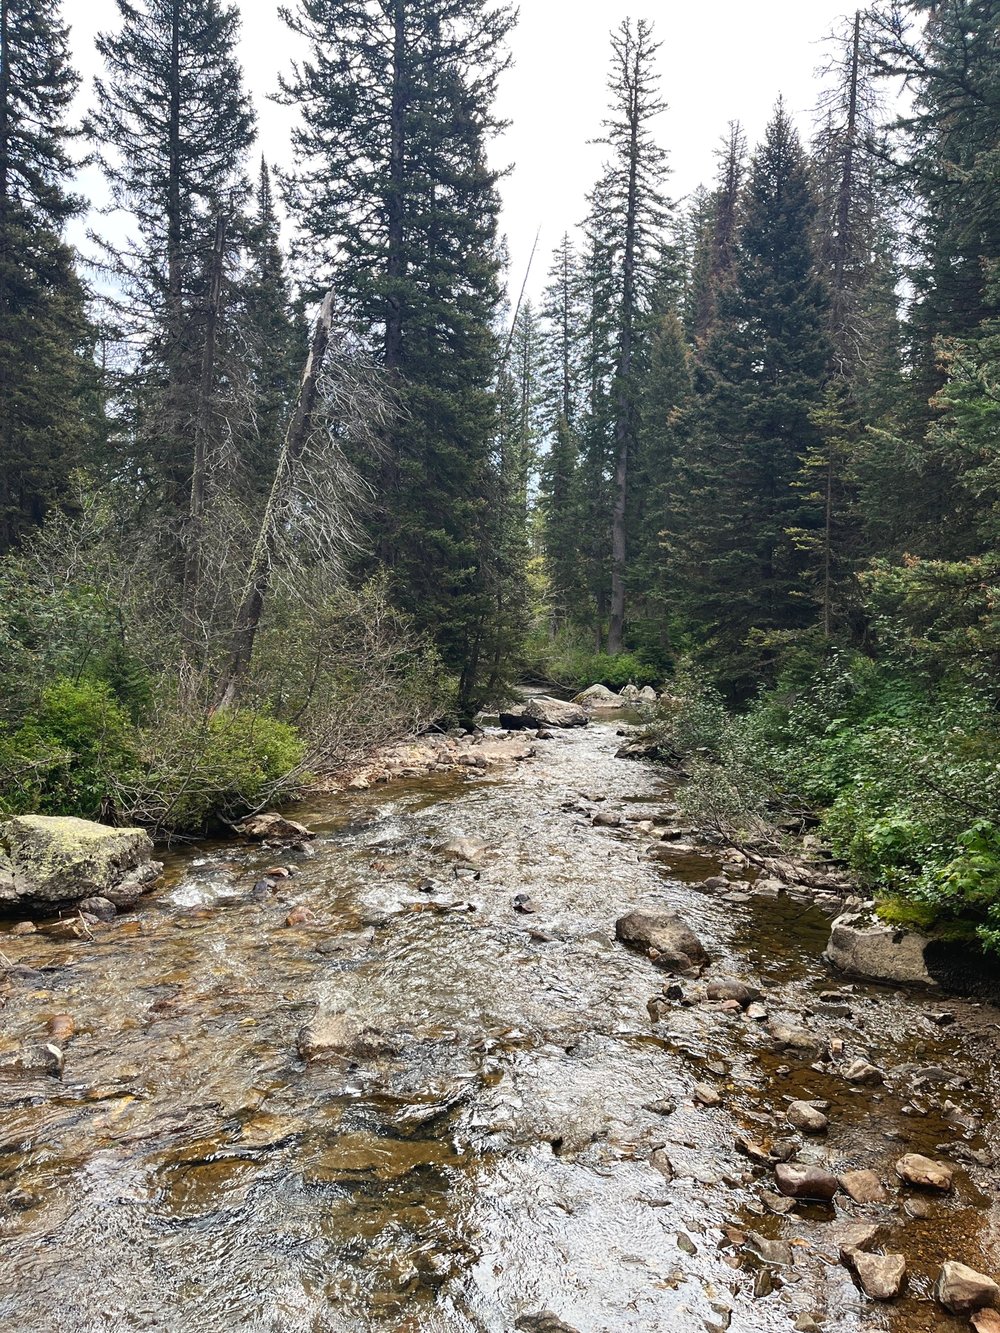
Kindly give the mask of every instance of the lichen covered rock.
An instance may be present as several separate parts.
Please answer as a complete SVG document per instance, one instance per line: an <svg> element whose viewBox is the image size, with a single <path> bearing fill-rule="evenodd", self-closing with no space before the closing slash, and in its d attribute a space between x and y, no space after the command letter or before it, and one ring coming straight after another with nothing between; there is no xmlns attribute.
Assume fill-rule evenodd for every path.
<svg viewBox="0 0 1000 1333"><path fill-rule="evenodd" d="M101 897L118 908L132 906L142 894L149 890L163 867L152 859L153 844L147 831L137 828L116 828L78 818L27 815L12 817L0 823L0 910L15 911L24 907L51 908L74 904L86 899Z"/></svg>

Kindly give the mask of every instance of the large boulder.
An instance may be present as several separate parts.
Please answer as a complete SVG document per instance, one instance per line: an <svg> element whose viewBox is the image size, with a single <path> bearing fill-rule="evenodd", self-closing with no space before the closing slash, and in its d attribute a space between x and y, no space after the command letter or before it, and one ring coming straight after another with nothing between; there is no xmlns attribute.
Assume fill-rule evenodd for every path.
<svg viewBox="0 0 1000 1333"><path fill-rule="evenodd" d="M641 691L633 683L629 683L620 691L620 700L627 704L634 704L642 699Z"/></svg>
<svg viewBox="0 0 1000 1333"><path fill-rule="evenodd" d="M528 719L524 726L586 726L591 719L579 704L565 704L561 698L544 698L531 698L521 711L521 716Z"/></svg>
<svg viewBox="0 0 1000 1333"><path fill-rule="evenodd" d="M852 912L838 917L833 923L825 958L836 969L849 975L879 982L908 985L937 986L925 962L924 952L929 942L923 935L882 923L870 913Z"/></svg>
<svg viewBox="0 0 1000 1333"><path fill-rule="evenodd" d="M91 898L101 898L119 908L132 906L142 894L149 890L162 869L162 864L152 860L153 845L147 831L137 828L115 828L78 818L27 815L12 817L0 823L0 910L15 911L25 907L41 909L63 907Z"/></svg>
<svg viewBox="0 0 1000 1333"><path fill-rule="evenodd" d="M707 951L694 933L675 913L651 911L634 911L616 921L616 936L622 943L647 952L660 967L679 972L696 972L709 962Z"/></svg>
<svg viewBox="0 0 1000 1333"><path fill-rule="evenodd" d="M595 709L619 709L623 707L624 701L619 695L602 684L595 684L576 696L572 702L578 705Z"/></svg>

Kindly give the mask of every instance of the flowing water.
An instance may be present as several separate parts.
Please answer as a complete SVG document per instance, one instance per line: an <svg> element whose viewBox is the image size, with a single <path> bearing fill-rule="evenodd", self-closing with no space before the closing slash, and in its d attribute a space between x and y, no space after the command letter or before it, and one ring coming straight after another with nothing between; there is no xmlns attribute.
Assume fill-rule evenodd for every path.
<svg viewBox="0 0 1000 1333"><path fill-rule="evenodd" d="M653 767L616 760L614 726L598 724L538 746L538 758L493 776L441 776L318 800L294 813L318 833L311 860L238 844L207 844L170 857L163 885L131 914L81 940L57 922L30 936L0 935L6 975L0 983L0 1048L43 1042L54 1018L66 1048L63 1077L9 1078L0 1085L0 1328L25 1333L168 1331L172 1333L510 1333L546 1310L580 1333L794 1330L812 1318L827 1331L965 1329L932 1305L930 1286L944 1258L999 1272L996 1176L988 1167L997 1098L994 1010L836 982L818 962L829 924L815 907L780 896L729 904L693 888L718 865L701 858L654 858L638 821L661 814L671 795ZM614 919L636 904L678 909L711 951L711 977L736 977L764 987L770 1016L805 1025L887 1070L886 1087L859 1090L808 1055L775 1053L764 1024L701 1002L696 982L654 1023L646 1004L665 984L652 963L614 943ZM804 1142L802 1156L838 1170L872 1166L891 1187L888 1205L805 1206L779 1218L759 1202L772 1177L734 1149L736 1134L779 1137L782 1108L795 1096L830 1100L830 1134ZM891 1307L867 1302L837 1260L838 1227L866 1218L886 1222L886 1247L908 1257L908 1294ZM961 1160L953 1196L928 1198L897 1189L892 1164L903 1151L931 1151L944 1141ZM346 1012L371 1031L360 1053L305 1063L296 1036L318 1015ZM741 1246L747 1230L792 1242L793 1265L766 1269ZM458 835L488 845L476 878L434 850ZM297 872L271 892L253 889L264 870L283 860ZM690 1095L700 1081L720 1090L721 1107L700 1107ZM627 818L622 830L593 827L592 813L612 809ZM649 1160L662 1147L674 1168L670 1181ZM288 927L288 911L302 904L314 918ZM530 894L536 913L515 911L516 893Z"/></svg>

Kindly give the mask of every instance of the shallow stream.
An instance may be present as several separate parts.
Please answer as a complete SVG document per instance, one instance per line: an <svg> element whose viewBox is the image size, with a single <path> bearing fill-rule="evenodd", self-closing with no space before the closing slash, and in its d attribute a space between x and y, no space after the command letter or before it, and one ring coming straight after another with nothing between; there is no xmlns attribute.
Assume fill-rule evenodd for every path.
<svg viewBox="0 0 1000 1333"><path fill-rule="evenodd" d="M719 863L672 853L637 824L661 815L672 794L654 767L616 759L615 724L598 724L539 744L537 757L492 776L438 776L318 800L293 812L318 833L311 859L238 843L203 845L170 857L164 883L132 913L80 940L58 923L26 937L0 933L0 1049L35 1042L72 1019L61 1080L43 1075L0 1084L0 1329L29 1333L230 1333L512 1333L548 1311L577 1333L709 1333L821 1328L833 1332L967 1329L933 1305L930 1284L948 1257L1000 1276L995 1114L998 1092L996 1011L947 999L843 984L819 962L829 922L814 906L783 896L728 903L695 888ZM808 1054L776 1051L763 1023L705 1002L693 981L654 1023L646 1003L664 990L664 974L614 941L615 919L636 904L677 909L713 955L709 977L734 977L764 988L769 1017L803 1026L886 1070L886 1086L859 1089ZM830 1101L830 1134L803 1142L802 1157L839 1171L870 1166L890 1188L883 1205L804 1206L778 1217L760 1202L772 1176L735 1150L736 1136L779 1137L784 1106L795 1096ZM860 1219L886 1223L886 1248L905 1254L911 1278L903 1300L883 1307L866 1300L837 1261L837 1229ZM324 1013L346 1012L372 1033L366 1053L305 1063L296 1050L299 1031ZM900 1190L892 1165L904 1151L944 1154L958 1166L955 1194L935 1198ZM793 1266L765 1268L742 1244L747 1231L792 1241ZM488 846L473 873L434 850L457 836ZM691 1096L697 1082L715 1086L722 1105L702 1107ZM283 862L296 873L256 892L265 870ZM593 826L594 813L621 813L622 829ZM670 1158L673 1181L650 1163L659 1148ZM296 906L311 909L312 921L284 924ZM515 911L514 894L529 894L535 913Z"/></svg>

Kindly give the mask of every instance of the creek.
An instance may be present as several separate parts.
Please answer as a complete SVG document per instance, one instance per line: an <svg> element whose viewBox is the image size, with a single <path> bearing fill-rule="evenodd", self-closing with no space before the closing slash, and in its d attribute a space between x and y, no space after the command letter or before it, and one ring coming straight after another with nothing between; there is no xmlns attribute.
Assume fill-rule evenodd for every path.
<svg viewBox="0 0 1000 1333"><path fill-rule="evenodd" d="M62 1075L0 1084L0 1328L21 1333L230 1333L498 1333L545 1328L544 1311L579 1333L665 1333L968 1329L932 1303L932 1281L946 1258L1000 1275L995 1109L999 1097L995 1010L957 1000L844 983L820 963L830 921L815 906L787 895L728 901L697 891L719 859L673 853L638 825L669 811L673 793L662 770L617 759L613 721L539 742L537 757L490 774L440 775L312 800L292 812L317 833L310 858L240 843L207 843L170 855L162 884L132 913L80 940L55 922L28 936L0 933L2 1047L41 1041L58 1015L72 1020ZM712 955L706 979L735 978L763 989L769 1019L793 1023L886 1071L884 1086L859 1088L803 1051L777 1051L765 1023L704 1000L704 984L682 979L654 1022L646 1003L670 984L650 960L615 943L615 919L637 905L677 910ZM799 1158L834 1169L872 1168L889 1188L886 1204L801 1205L783 1217L761 1202L774 1176L736 1150L736 1137L780 1138L789 1100L829 1101L829 1134L803 1139ZM865 1298L838 1259L838 1229L858 1220L884 1223L886 1248L906 1255L910 1281L901 1300L880 1306ZM327 1014L347 1013L370 1034L364 1051L305 1062L296 1049L300 1030ZM944 1155L957 1167L954 1193L931 1197L900 1188L893 1162L906 1151ZM748 1233L790 1243L791 1264L765 1265L744 1242ZM469 870L435 850L458 836L488 848ZM262 895L253 886L279 861L296 872ZM720 1103L704 1107L692 1096L695 1084L712 1084ZM622 815L621 829L593 825L599 810ZM292 908L309 908L311 920L286 926ZM528 894L534 913L515 910L515 894ZM673 1179L654 1166L661 1150Z"/></svg>

